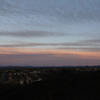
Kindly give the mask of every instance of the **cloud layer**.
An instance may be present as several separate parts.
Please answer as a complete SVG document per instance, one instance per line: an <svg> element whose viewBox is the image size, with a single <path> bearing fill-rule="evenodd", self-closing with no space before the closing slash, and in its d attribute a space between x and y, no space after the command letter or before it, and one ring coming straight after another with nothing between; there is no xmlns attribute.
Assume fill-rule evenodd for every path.
<svg viewBox="0 0 100 100"><path fill-rule="evenodd" d="M100 65L100 57L98 58L84 57L76 55L64 55L60 56L62 55L58 56L60 55L56 56L47 54L48 55L41 55L37 54L36 56L36 54L34 55L30 54L32 55L7 55L9 56L5 55L0 55L0 65L4 65L2 66L9 65L15 65L22 66L26 65L25 66L29 65L40 66L55 66L70 65L76 66L79 65Z"/></svg>
<svg viewBox="0 0 100 100"><path fill-rule="evenodd" d="M1 44L0 47L9 48L26 48L26 50L29 46L31 48L35 48L39 47L41 49L42 46L44 49L51 47L53 49L58 49L62 50L60 49L68 50L72 50L87 51L94 51L98 52L96 51L100 52L100 40L98 39L94 39L96 40L83 40L75 42L71 42L57 43L41 43L37 42L39 43L34 42L28 43L27 42L25 43L21 42L17 43L3 44L5 45Z"/></svg>
<svg viewBox="0 0 100 100"><path fill-rule="evenodd" d="M33 65L31 64L38 65L44 64L49 65L51 64L56 65L61 65L65 64L70 65L70 64L75 65L79 64L83 65L88 64L100 64L99 62L100 56L100 6L100 0L28 0L0 0L0 64L19 64L23 65L28 64Z"/></svg>

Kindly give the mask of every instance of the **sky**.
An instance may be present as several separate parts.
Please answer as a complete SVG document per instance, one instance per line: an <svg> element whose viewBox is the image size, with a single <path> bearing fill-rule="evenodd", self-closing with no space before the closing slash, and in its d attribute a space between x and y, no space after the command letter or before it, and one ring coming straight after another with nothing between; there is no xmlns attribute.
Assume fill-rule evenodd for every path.
<svg viewBox="0 0 100 100"><path fill-rule="evenodd" d="M0 65L4 66L9 65L15 65L22 66L26 65L33 66L53 66L70 65L74 66L81 65L100 65L100 0L0 0Z"/></svg>

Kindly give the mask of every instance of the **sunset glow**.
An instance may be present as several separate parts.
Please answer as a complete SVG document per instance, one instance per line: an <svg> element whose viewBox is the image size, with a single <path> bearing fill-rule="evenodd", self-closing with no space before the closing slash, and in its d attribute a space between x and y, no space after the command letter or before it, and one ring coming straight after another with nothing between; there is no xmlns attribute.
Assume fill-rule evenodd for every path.
<svg viewBox="0 0 100 100"><path fill-rule="evenodd" d="M46 66L53 65L99 65L100 63L100 9L100 1L98 0L41 0L29 0L31 1L23 0L0 0L0 65L38 65L36 66L44 65L48 65Z"/></svg>
<svg viewBox="0 0 100 100"><path fill-rule="evenodd" d="M16 55L24 54L25 55L38 54L45 54L58 55L76 55L86 57L100 57L100 52L93 52L85 51L87 52L81 51L77 51L73 50L75 51L69 50L54 50L50 49L52 50L48 49L39 49L25 48L0 48L0 53L1 55L6 54L11 55L15 54Z"/></svg>

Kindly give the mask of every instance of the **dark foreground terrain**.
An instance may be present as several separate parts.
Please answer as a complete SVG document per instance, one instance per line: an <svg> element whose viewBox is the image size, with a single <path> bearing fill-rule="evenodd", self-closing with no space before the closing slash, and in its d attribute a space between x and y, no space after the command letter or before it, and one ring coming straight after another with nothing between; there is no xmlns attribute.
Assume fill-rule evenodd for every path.
<svg viewBox="0 0 100 100"><path fill-rule="evenodd" d="M9 69L5 68L0 70L0 100L5 100L3 99L9 100L13 99L32 100L100 100L100 69L98 68L31 68L29 69L25 68Z"/></svg>

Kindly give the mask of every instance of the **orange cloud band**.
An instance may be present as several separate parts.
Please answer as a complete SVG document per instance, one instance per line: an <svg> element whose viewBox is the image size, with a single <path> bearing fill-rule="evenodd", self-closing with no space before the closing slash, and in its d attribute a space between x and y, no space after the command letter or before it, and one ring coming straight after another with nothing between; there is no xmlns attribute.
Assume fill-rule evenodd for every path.
<svg viewBox="0 0 100 100"><path fill-rule="evenodd" d="M100 52L96 52L82 51L69 50L65 50L53 49L55 50L51 49L38 49L34 48L36 49L32 48L0 48L0 54L5 54L9 55L18 54L25 54L23 55L32 54L47 54L60 55L76 55L86 57L84 56L91 57L100 57Z"/></svg>

